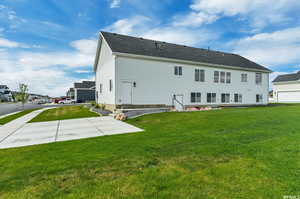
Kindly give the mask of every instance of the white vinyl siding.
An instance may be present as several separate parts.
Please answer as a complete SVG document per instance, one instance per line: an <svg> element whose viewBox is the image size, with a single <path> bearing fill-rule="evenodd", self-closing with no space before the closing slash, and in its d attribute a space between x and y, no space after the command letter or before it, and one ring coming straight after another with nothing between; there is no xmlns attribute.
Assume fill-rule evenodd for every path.
<svg viewBox="0 0 300 199"><path fill-rule="evenodd" d="M267 74L263 72L263 82L261 86L255 86L255 72L238 70L234 70L214 67L208 67L200 65L190 65L188 64L182 65L182 76L174 76L174 66L181 66L176 63L168 62L121 57L117 57L117 67L116 71L118 75L116 84L114 81L114 89L117 95L116 102L117 104L121 104L122 94L121 82L125 80L132 82L137 82L137 86L132 89L132 103L135 105L145 105L150 104L156 105L161 104L172 105L173 103L172 99L174 94L179 95L183 95L183 101L185 106L191 106L200 104L204 106L211 104L207 102L207 93L216 93L216 105L221 105L221 93L230 93L231 96L229 104L235 104L233 97L234 93L238 93L243 95L243 101L241 104L249 105L250 104L256 104L255 95L259 93L267 97L268 87ZM201 82L195 81L195 69L204 70L205 72L205 81ZM191 92L201 92L201 103L191 102ZM248 73L248 83L241 83L241 73ZM220 83L220 71L225 72L225 83ZM226 83L226 72L231 72L231 83ZM214 75L215 71L218 71L218 83L214 83ZM267 99L264 98L263 103L267 104ZM104 90L108 90L105 83L104 86Z"/></svg>

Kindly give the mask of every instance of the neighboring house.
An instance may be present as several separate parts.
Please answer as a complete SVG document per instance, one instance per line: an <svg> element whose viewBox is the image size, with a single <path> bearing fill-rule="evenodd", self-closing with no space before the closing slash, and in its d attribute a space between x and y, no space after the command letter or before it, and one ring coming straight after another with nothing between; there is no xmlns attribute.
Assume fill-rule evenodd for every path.
<svg viewBox="0 0 300 199"><path fill-rule="evenodd" d="M74 88L70 88L67 92L67 97L71 99L74 99L75 91L74 93Z"/></svg>
<svg viewBox="0 0 300 199"><path fill-rule="evenodd" d="M13 98L12 93L7 85L0 85L0 101L4 101L8 102L13 101Z"/></svg>
<svg viewBox="0 0 300 199"><path fill-rule="evenodd" d="M274 101L273 90L272 90L270 91L269 92L269 102L272 103L276 101Z"/></svg>
<svg viewBox="0 0 300 199"><path fill-rule="evenodd" d="M300 101L300 70L299 72L290 74L282 75L277 76L273 81L273 97L275 102L294 103L299 103Z"/></svg>
<svg viewBox="0 0 300 199"><path fill-rule="evenodd" d="M124 108L167 107L174 107L178 109L197 106L260 105L268 104L269 80L269 76L270 70L264 67L238 55L234 54L190 47L163 42L105 32L101 32L100 34L94 66L94 70L96 73L96 97L97 103L106 104L106 107L111 110Z"/></svg>
<svg viewBox="0 0 300 199"><path fill-rule="evenodd" d="M50 103L52 100L52 98L48 96L37 94L29 93L28 96L28 100L29 102L38 103Z"/></svg>
<svg viewBox="0 0 300 199"><path fill-rule="evenodd" d="M95 99L95 81L84 81L80 83L74 83L74 100L77 102L82 103L80 102L94 101Z"/></svg>

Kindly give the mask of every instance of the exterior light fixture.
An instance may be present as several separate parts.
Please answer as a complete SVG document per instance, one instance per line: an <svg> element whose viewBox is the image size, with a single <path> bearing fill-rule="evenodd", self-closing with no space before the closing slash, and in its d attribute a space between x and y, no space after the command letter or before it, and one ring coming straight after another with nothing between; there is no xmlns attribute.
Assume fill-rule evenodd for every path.
<svg viewBox="0 0 300 199"><path fill-rule="evenodd" d="M133 87L136 87L136 82L133 82Z"/></svg>

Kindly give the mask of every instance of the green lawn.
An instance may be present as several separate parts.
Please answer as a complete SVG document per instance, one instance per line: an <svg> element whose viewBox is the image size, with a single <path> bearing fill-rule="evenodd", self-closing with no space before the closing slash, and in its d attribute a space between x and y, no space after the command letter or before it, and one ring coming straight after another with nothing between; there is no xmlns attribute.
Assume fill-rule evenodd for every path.
<svg viewBox="0 0 300 199"><path fill-rule="evenodd" d="M34 118L30 121L28 122L37 122L52 121L59 120L72 119L88 117L97 117L100 115L99 114L89 111L89 109L83 106L65 106L61 107L52 109L49 109L41 113Z"/></svg>
<svg viewBox="0 0 300 199"><path fill-rule="evenodd" d="M3 125L11 121L23 116L36 110L39 110L37 109L28 109L30 110L25 110L12 115L10 115L0 119L0 125Z"/></svg>
<svg viewBox="0 0 300 199"><path fill-rule="evenodd" d="M0 198L56 198L143 199L182 199L280 199L286 195L299 196L300 191L300 105L287 106L227 109L204 112L176 113L166 113L147 115L127 121L146 131L134 134L110 136L33 146L23 148L0 150Z"/></svg>

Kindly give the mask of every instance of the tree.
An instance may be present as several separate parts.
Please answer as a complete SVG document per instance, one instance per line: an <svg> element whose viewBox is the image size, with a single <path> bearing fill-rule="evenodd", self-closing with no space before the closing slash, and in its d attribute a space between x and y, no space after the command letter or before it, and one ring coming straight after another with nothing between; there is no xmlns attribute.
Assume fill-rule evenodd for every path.
<svg viewBox="0 0 300 199"><path fill-rule="evenodd" d="M28 93L28 86L25 84L19 84L19 90L16 97L17 97L18 101L22 101L21 102L24 110L24 105L27 101L29 96Z"/></svg>

